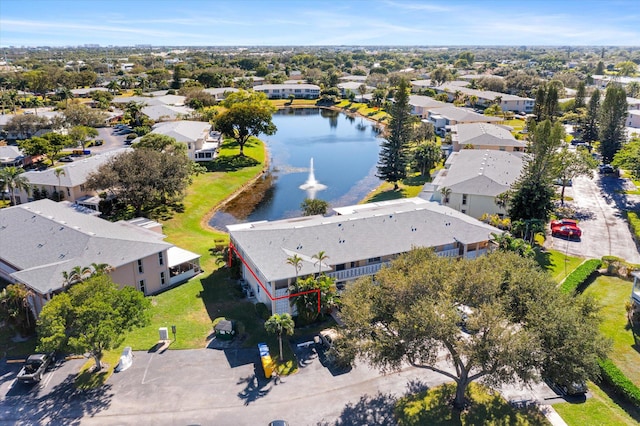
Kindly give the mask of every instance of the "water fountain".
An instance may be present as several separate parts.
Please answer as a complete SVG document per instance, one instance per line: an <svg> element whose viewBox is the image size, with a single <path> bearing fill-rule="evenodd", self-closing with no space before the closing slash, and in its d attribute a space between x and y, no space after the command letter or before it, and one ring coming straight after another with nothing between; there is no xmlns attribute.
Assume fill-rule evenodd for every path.
<svg viewBox="0 0 640 426"><path fill-rule="evenodd" d="M326 185L319 183L316 179L314 173L314 169L313 156L310 161L309 175L305 183L299 186L299 189L306 190L309 198L314 200L316 192L321 190L326 189Z"/></svg>

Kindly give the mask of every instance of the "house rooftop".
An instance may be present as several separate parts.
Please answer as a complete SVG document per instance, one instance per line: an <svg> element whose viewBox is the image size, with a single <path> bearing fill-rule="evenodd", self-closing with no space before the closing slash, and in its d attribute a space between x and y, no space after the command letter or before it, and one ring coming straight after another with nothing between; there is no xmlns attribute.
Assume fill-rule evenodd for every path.
<svg viewBox="0 0 640 426"><path fill-rule="evenodd" d="M523 148L527 145L522 141L515 139L509 130L502 126L486 123L462 123L453 127L452 132L452 139L457 142L462 146L470 144L472 145L493 146L511 146Z"/></svg>
<svg viewBox="0 0 640 426"><path fill-rule="evenodd" d="M174 138L179 142L186 142L184 143L194 142L206 136L211 128L211 124L207 122L183 120L174 121L158 123L153 126L152 133L163 134Z"/></svg>
<svg viewBox="0 0 640 426"><path fill-rule="evenodd" d="M67 272L76 266L87 266L93 263L105 263L115 268L146 256L152 255L173 246L165 242L162 234L122 221L112 223L94 216L81 213L63 203L57 203L47 198L33 202L19 205L0 210L0 240L12 244L0 244L0 267L19 281L24 283L44 294L62 288L64 283L63 272Z"/></svg>
<svg viewBox="0 0 640 426"><path fill-rule="evenodd" d="M334 210L340 214L327 217L318 215L273 221L265 221L232 225L227 226L232 240L242 248L243 254L253 262L268 281L286 279L295 275L293 269L287 265L287 259L295 254L303 259L300 275L310 274L319 269L312 256L322 250L329 256L331 264L337 265L365 259L394 255L410 251L414 247L440 247L460 242L466 244L487 241L492 233L499 230L448 207L418 198L412 198L387 202L344 207ZM332 270L327 265L324 270Z"/></svg>
<svg viewBox="0 0 640 426"><path fill-rule="evenodd" d="M432 183L437 187L445 187L450 188L452 192L478 195L495 196L510 189L521 173L524 163L525 154L518 152L510 152L494 150L484 150L464 149L459 152L452 153L447 160L445 169L441 170Z"/></svg>

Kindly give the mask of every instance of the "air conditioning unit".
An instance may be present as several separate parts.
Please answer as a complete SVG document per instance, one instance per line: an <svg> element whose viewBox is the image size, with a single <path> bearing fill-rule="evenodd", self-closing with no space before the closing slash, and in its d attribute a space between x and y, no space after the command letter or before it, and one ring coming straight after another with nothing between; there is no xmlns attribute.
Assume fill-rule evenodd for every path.
<svg viewBox="0 0 640 426"><path fill-rule="evenodd" d="M169 340L168 328L166 327L160 327L159 330L159 334L160 340Z"/></svg>

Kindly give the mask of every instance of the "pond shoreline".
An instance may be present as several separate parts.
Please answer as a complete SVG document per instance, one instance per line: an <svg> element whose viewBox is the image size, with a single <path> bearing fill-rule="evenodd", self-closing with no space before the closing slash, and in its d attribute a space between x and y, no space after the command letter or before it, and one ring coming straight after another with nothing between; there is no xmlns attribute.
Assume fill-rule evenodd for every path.
<svg viewBox="0 0 640 426"><path fill-rule="evenodd" d="M227 231L216 228L210 225L209 222L216 212L223 208L229 203L238 197L246 191L252 189L256 184L268 171L270 163L270 159L268 146L264 141L260 140L263 145L265 159L263 167L261 171L226 198L215 205L201 218L201 226L205 229L227 234ZM285 105L277 109L282 110L288 108L302 109L303 108L315 108L331 110L340 112L350 117L358 117L363 118L380 128L384 130L386 126L382 123L371 118L344 108L333 106L303 105Z"/></svg>

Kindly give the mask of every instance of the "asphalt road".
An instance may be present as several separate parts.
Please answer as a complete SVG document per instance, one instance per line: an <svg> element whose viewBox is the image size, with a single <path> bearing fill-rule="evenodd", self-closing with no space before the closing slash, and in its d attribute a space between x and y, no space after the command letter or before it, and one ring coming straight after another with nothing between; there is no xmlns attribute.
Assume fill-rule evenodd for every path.
<svg viewBox="0 0 640 426"><path fill-rule="evenodd" d="M0 364L0 424L131 425L266 425L273 419L285 419L292 425L393 425L392 416L395 400L406 393L439 385L445 381L443 375L410 367L385 375L361 363L348 372L331 369L313 347L296 349L301 368L297 374L281 379L265 380L256 349L209 349L154 352L135 352L133 366L126 371L114 374L102 388L89 392L80 392L73 388L73 377L84 361L72 360L58 365L47 373L41 384L26 386L14 381L20 364ZM536 400L543 404L564 401L543 383L532 387L506 386L502 391L506 398L517 400Z"/></svg>
<svg viewBox="0 0 640 426"><path fill-rule="evenodd" d="M637 201L620 192L634 187L628 179L622 179L612 176L600 176L595 174L592 178L581 177L574 180L572 187L566 188L565 195L573 199L566 204L575 209L576 213L575 218L580 220L579 225L583 232L582 237L579 241L558 237L552 237L549 233L545 246L570 255L588 258L600 258L607 255L617 256L635 264L640 263L640 255L627 224L622 215L622 211L632 208Z"/></svg>

